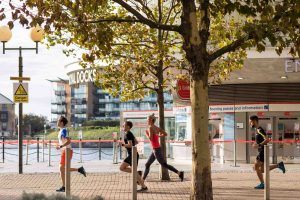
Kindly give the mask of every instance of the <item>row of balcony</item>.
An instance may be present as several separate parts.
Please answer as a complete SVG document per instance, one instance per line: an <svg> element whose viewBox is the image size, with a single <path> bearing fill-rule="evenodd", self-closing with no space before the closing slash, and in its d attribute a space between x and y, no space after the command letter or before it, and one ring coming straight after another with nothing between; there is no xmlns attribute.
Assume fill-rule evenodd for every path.
<svg viewBox="0 0 300 200"><path fill-rule="evenodd" d="M56 90L54 92L56 96L65 96L66 95L66 91Z"/></svg>
<svg viewBox="0 0 300 200"><path fill-rule="evenodd" d="M71 113L74 114L86 114L87 110L86 108L74 108L76 109L71 109Z"/></svg>
<svg viewBox="0 0 300 200"><path fill-rule="evenodd" d="M62 114L60 115L65 114L66 114L66 109L51 109L51 113L54 114L59 114L57 115Z"/></svg>
<svg viewBox="0 0 300 200"><path fill-rule="evenodd" d="M76 105L80 105L87 104L87 99L85 98L72 98L71 100L71 104Z"/></svg>

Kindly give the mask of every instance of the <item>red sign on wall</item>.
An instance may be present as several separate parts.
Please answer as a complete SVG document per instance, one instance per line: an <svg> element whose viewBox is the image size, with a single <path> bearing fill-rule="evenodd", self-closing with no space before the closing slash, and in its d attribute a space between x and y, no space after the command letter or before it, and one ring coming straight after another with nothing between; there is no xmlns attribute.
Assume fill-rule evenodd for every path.
<svg viewBox="0 0 300 200"><path fill-rule="evenodd" d="M182 80L178 80L177 83L177 94L180 99L185 100L190 100L190 83L186 81Z"/></svg>

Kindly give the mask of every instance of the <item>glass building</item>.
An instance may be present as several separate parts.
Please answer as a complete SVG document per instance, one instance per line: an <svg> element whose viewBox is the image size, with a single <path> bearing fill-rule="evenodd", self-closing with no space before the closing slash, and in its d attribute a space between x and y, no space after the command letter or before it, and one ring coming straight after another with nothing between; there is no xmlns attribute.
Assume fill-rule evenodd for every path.
<svg viewBox="0 0 300 200"><path fill-rule="evenodd" d="M158 110L156 94L151 94L143 99L141 100L134 100L125 102L121 102L120 99L112 96L108 93L101 89L95 86L93 82L82 83L70 85L68 80L59 79L57 80L49 80L52 84L53 91L52 95L51 120L54 123L60 115L65 115L70 120L72 125L76 126L82 123L87 120L120 120L120 113L123 111L135 111ZM166 93L164 94L165 102L165 110L171 110L173 105L173 100L172 95Z"/></svg>

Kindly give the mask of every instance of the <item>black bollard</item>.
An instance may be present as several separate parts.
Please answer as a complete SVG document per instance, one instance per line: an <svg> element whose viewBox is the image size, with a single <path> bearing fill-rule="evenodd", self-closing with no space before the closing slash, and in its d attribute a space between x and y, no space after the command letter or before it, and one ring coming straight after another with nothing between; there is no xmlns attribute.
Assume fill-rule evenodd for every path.
<svg viewBox="0 0 300 200"><path fill-rule="evenodd" d="M5 156L5 146L4 145L5 139L6 138L2 137L2 159L4 164Z"/></svg>
<svg viewBox="0 0 300 200"><path fill-rule="evenodd" d="M39 162L39 137L37 137L37 162Z"/></svg>
<svg viewBox="0 0 300 200"><path fill-rule="evenodd" d="M98 148L99 150L99 160L101 160L101 138L99 138Z"/></svg>

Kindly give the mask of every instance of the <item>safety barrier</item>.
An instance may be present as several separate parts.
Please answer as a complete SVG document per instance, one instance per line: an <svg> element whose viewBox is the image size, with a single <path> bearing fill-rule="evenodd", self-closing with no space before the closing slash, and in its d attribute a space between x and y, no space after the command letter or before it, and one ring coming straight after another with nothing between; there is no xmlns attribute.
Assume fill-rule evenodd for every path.
<svg viewBox="0 0 300 200"><path fill-rule="evenodd" d="M73 144L79 143L79 147L76 152L74 148L74 155L78 155L73 158L81 163L85 161L97 160L101 160L103 155L108 156L113 159L113 163L118 163L118 154L121 161L122 159L122 151L127 151L123 148L120 148L118 144L121 140L103 140L102 141L100 137L98 140L72 140ZM52 158L60 156L60 153L54 153L53 149L57 144L57 140L53 141L49 140L41 140L38 138L35 140L24 140L23 145L26 149L25 153L21 156L25 156L25 164L27 165L33 161L40 162L40 155L42 155L42 162L45 162L47 156L48 158L48 165L51 166ZM15 151L18 147L18 140L9 140L5 141L3 137L1 142L2 150L0 152L2 155L2 162L17 162L17 160L14 161L13 159L19 156L17 151ZM251 140L223 140L215 139L210 141L211 144L233 143L234 147L238 143L248 143L250 144L256 142ZM284 140L276 140L269 142L272 144L296 144L300 146L300 140L295 140L288 139ZM111 153L104 151L102 145L104 143L113 143L113 153ZM97 143L98 147L88 151L83 148L83 143ZM168 140L167 143L175 144L178 143L183 143L187 145L191 145L191 141L180 141ZM139 142L149 143L149 140L144 140ZM42 145L42 150L40 149L40 145ZM48 152L45 150L48 146ZM235 167L236 165L236 159L235 161Z"/></svg>

